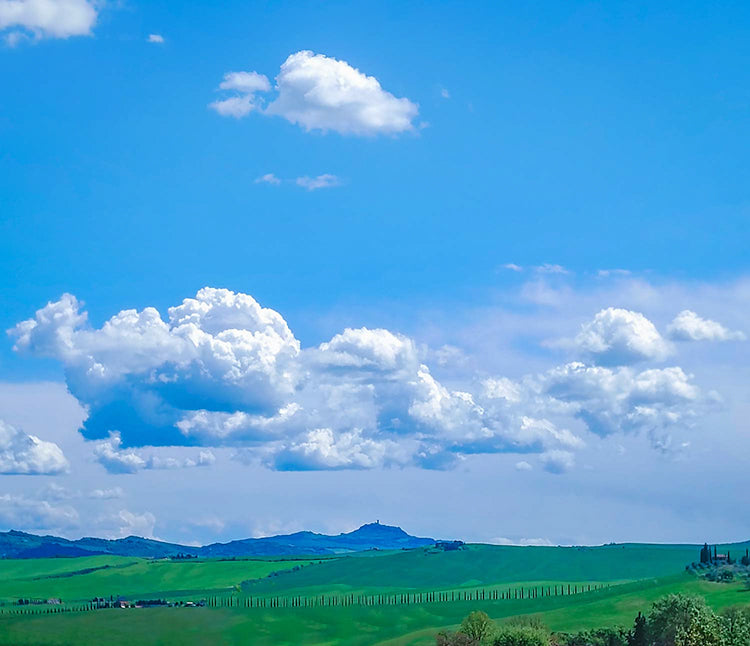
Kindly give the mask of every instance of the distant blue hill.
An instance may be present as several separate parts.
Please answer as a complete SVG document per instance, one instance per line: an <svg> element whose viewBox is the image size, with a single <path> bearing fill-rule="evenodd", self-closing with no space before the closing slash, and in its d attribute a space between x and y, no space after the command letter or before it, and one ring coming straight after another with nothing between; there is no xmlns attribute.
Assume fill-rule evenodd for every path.
<svg viewBox="0 0 750 646"><path fill-rule="evenodd" d="M430 538L420 538L409 535L399 527L372 523L366 524L354 531L333 536L304 531L286 535L246 539L195 547L130 536L126 538L113 540L86 537L75 541L53 536L41 536L13 530L0 533L0 558L42 558L111 555L156 558L175 556L179 554L210 558L235 558L256 556L331 555L376 549L380 550L409 549L433 545L436 541Z"/></svg>

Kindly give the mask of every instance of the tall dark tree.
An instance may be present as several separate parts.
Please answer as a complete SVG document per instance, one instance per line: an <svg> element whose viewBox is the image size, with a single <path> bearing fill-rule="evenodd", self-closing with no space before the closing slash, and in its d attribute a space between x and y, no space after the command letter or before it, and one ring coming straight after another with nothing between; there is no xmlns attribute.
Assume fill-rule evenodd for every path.
<svg viewBox="0 0 750 646"><path fill-rule="evenodd" d="M634 622L634 628L628 640L629 646L648 646L646 629L647 625L646 618L640 611Z"/></svg>
<svg viewBox="0 0 750 646"><path fill-rule="evenodd" d="M711 559L711 552L706 542L704 545L700 552L700 563L705 564L710 563Z"/></svg>

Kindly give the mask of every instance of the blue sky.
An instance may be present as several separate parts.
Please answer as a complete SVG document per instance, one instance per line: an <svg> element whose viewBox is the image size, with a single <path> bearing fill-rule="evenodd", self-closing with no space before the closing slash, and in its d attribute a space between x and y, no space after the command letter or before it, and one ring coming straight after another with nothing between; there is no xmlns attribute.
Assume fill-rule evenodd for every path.
<svg viewBox="0 0 750 646"><path fill-rule="evenodd" d="M41 517L22 528L116 535L123 527L166 538L203 541L301 526L336 531L376 517L466 538L582 542L616 539L705 540L705 525L714 523L719 539L746 538L747 527L709 512L661 527L664 508L617 506L640 491L624 492L612 460L646 465L640 494L691 482L693 473L715 460L727 468L709 472L730 493L743 465L727 446L747 446L747 273L750 8L746 3L528 3L286 3L60 2L61 14L47 18L28 0L21 18L0 0L0 201L0 328L10 330L68 292L85 305L60 305L66 313L87 311L88 323L37 329L16 352L20 331L0 342L0 417L15 430L6 432L6 464L22 462L37 475L0 475L7 508L0 525L17 527L24 508ZM204 356L186 358L181 331L113 337L95 330L123 310L154 307L161 317L206 285L248 295L283 317L284 370L226 386L226 373L212 372ZM166 499L145 506L139 495L174 468L219 494L247 478L289 500L304 486L320 493L341 485L365 492L376 482L392 493L362 507L357 499L313 510L303 501L280 512L271 495L245 522L236 509L205 509L205 525L181 525ZM612 530L583 532L560 517L477 520L457 504L443 519L427 487L404 515L396 495L406 481L470 492L475 481L494 477L531 482L506 496L509 509L548 499L561 480L592 510L613 509ZM385 119L376 126L348 108L318 112L280 68L290 56L308 50L322 56L312 74L363 74L377 79L378 88L357 102ZM196 411L268 416L278 428L271 439L192 434L183 430ZM267 78L270 91L218 87L230 72L254 72ZM31 468L23 433L57 444L67 464L53 452ZM574 361L608 384L594 394L571 384ZM422 364L446 394L439 414L428 409ZM235 96L254 108L240 118L224 116L208 105ZM676 490L661 505L681 519L694 504ZM502 379L517 389L501 410L487 385ZM121 489L122 510L84 492ZM292 424L278 422L278 411L290 403L307 412ZM119 376L116 385L93 382L92 364ZM303 374L340 394L339 404L306 384ZM355 383L379 393L372 402L345 390ZM180 387L152 389L149 369ZM213 292L198 302L218 312L225 297ZM346 337L345 328L388 329L388 333ZM634 517L647 517L643 537L628 532ZM159 400L159 421L137 402ZM50 483L67 490L56 501L43 493ZM279 100L287 90L303 126ZM144 348L163 363L137 363ZM198 326L216 346L214 323ZM195 381L198 360L211 377ZM215 315L230 330L231 317Z"/></svg>

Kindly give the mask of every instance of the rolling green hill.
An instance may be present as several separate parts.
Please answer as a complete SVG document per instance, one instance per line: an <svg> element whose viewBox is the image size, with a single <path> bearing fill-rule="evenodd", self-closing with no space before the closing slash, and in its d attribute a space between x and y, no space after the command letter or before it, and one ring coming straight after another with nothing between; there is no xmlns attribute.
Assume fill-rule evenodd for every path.
<svg viewBox="0 0 750 646"><path fill-rule="evenodd" d="M187 561L151 560L109 556L98 556L85 558L24 560L0 560L0 599L7 602L22 598L42 599L59 598L68 601L88 600L94 597L124 596L155 597L175 597L194 592L202 595L207 590L221 592L230 589L244 580L265 577L271 573L309 565L309 560L280 560L276 559Z"/></svg>
<svg viewBox="0 0 750 646"><path fill-rule="evenodd" d="M334 590L344 593L371 593L401 590L440 590L526 582L600 582L629 581L667 575L682 571L687 564L698 559L699 546L625 544L594 547L523 547L480 545L468 545L458 551L442 551L435 548L426 548L385 554L376 559L343 557L297 572L293 575L263 580L246 587L247 592L254 594L317 594ZM738 555L745 544L732 546Z"/></svg>
<svg viewBox="0 0 750 646"><path fill-rule="evenodd" d="M389 601L368 605L260 608L234 607L114 609L50 614L46 606L20 608L22 616L17 605L0 607L0 645L124 644L173 645L250 643L254 645L425 646L433 644L436 630L456 625L470 610L483 609L496 619L520 614L539 613L553 629L569 630L632 622L633 617L657 598L673 591L702 594L717 608L750 601L750 593L742 583L718 584L698 579L685 572L685 566L698 558L699 546L630 544L595 547L519 547L472 545L450 552L435 547L385 552L374 551L325 559L157 560L107 556L62 559L0 560L0 599L61 597L66 603L113 594L136 598L199 599L217 595L241 606L250 599L301 598L367 594L388 594L501 588L564 584L605 583L606 588L582 594L506 600L438 601L398 604ZM718 546L740 555L748 544Z"/></svg>
<svg viewBox="0 0 750 646"><path fill-rule="evenodd" d="M111 646L191 646L249 644L256 646L434 646L434 636L438 630L456 626L471 610L482 609L496 619L522 614L537 614L556 630L570 630L616 624L629 625L639 610L646 610L655 599L671 592L702 594L717 609L747 601L748 594L739 586L707 583L683 574L659 580L652 580L610 588L587 597L555 597L523 601L438 603L408 606L291 608L269 609L159 608L135 610L111 610L43 616L0 617L0 646L72 646L107 644Z"/></svg>

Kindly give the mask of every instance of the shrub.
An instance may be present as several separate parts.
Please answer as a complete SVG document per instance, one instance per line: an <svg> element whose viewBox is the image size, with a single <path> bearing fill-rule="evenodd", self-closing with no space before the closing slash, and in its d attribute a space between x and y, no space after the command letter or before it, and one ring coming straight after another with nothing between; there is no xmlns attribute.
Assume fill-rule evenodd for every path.
<svg viewBox="0 0 750 646"><path fill-rule="evenodd" d="M479 611L474 611L467 616L462 622L460 632L470 637L476 643L480 643L490 636L494 625L492 621L486 613Z"/></svg>
<svg viewBox="0 0 750 646"><path fill-rule="evenodd" d="M629 633L622 628L605 628L600 629L584 631L571 635L561 635L557 636L557 642L558 646L628 646L628 639Z"/></svg>
<svg viewBox="0 0 750 646"><path fill-rule="evenodd" d="M452 633L443 631L436 636L436 646L475 646L479 643L464 633L460 632Z"/></svg>
<svg viewBox="0 0 750 646"><path fill-rule="evenodd" d="M724 641L724 646L747 646L750 642L750 606L740 607L735 606L727 609L722 613L721 618Z"/></svg>
<svg viewBox="0 0 750 646"><path fill-rule="evenodd" d="M655 646L722 646L722 626L718 618L702 599L678 594L673 594L655 602L649 615L647 629L650 645Z"/></svg>
<svg viewBox="0 0 750 646"><path fill-rule="evenodd" d="M526 626L503 625L496 632L491 642L493 646L549 646L550 640L548 632L542 629Z"/></svg>

